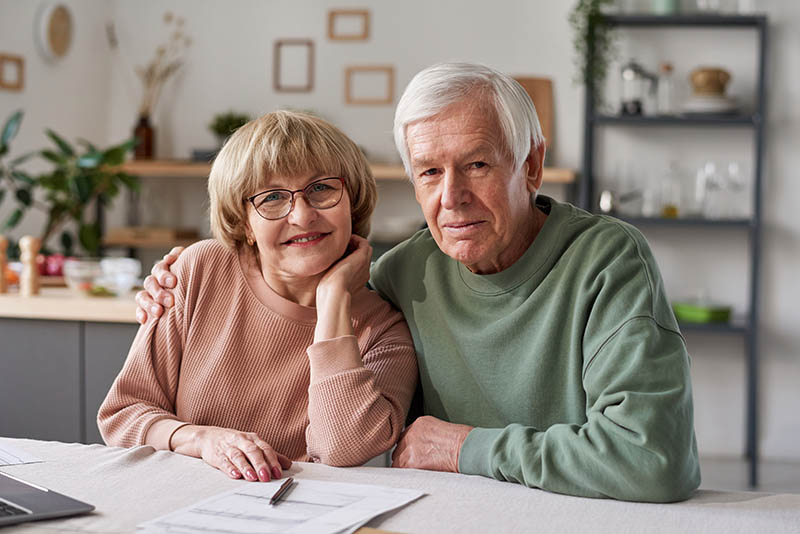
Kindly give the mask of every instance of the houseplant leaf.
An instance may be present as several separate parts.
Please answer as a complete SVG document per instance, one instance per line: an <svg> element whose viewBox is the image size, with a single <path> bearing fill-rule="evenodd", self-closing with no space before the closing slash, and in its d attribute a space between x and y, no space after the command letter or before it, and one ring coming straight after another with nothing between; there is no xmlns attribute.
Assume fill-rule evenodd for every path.
<svg viewBox="0 0 800 534"><path fill-rule="evenodd" d="M73 147L57 134L53 130L47 129L46 133L54 142L58 147L63 155L69 157L75 157L75 152Z"/></svg>
<svg viewBox="0 0 800 534"><path fill-rule="evenodd" d="M140 192L140 184L139 179L135 176L130 175L125 173L117 173L117 177L121 183L122 183L130 190L136 192Z"/></svg>
<svg viewBox="0 0 800 534"><path fill-rule="evenodd" d="M100 232L98 226L95 224L81 224L79 230L79 240L84 249L92 255L97 255L100 244Z"/></svg>
<svg viewBox="0 0 800 534"><path fill-rule="evenodd" d="M7 230L12 229L17 226L23 215L23 212L21 208L16 208L7 219L3 227L3 231Z"/></svg>
<svg viewBox="0 0 800 534"><path fill-rule="evenodd" d="M60 237L60 241L63 249L66 256L71 256L73 251L74 241L72 235L69 231L63 231Z"/></svg>
<svg viewBox="0 0 800 534"><path fill-rule="evenodd" d="M102 159L104 164L111 166L117 166L123 163L125 158L125 154L131 149L127 144L123 144L112 147L104 152Z"/></svg>
<svg viewBox="0 0 800 534"><path fill-rule="evenodd" d="M7 151L8 143L17 135L23 115L23 110L18 110L9 117L4 126L2 133L0 136L0 148L2 148L1 152L4 153Z"/></svg>
<svg viewBox="0 0 800 534"><path fill-rule="evenodd" d="M15 179L19 181L29 185L33 185L36 183L34 179L29 176L28 174L18 170L15 170L10 173Z"/></svg>
<svg viewBox="0 0 800 534"><path fill-rule="evenodd" d="M77 163L78 167L88 169L90 168L93 169L99 166L103 158L103 154L98 152L91 152L85 155L78 158Z"/></svg>
<svg viewBox="0 0 800 534"><path fill-rule="evenodd" d="M15 195L18 201L25 206L28 207L32 204L32 195L30 189L16 189Z"/></svg>
<svg viewBox="0 0 800 534"><path fill-rule="evenodd" d="M50 150L45 149L40 152L41 156L50 161L58 165L66 165L68 160L64 157Z"/></svg>

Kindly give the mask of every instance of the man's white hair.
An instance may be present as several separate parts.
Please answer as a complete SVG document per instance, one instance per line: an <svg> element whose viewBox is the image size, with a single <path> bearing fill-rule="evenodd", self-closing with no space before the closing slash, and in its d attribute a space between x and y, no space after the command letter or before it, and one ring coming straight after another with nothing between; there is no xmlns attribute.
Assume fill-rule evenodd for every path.
<svg viewBox="0 0 800 534"><path fill-rule="evenodd" d="M482 91L493 102L507 149L514 159L514 169L520 168L531 150L531 140L537 149L545 141L534 105L529 95L519 83L509 76L484 65L459 62L435 64L417 73L406 88L396 108L393 131L395 143L408 176L412 176L406 134L407 126L415 122L433 117L449 106L460 101L475 91Z"/></svg>

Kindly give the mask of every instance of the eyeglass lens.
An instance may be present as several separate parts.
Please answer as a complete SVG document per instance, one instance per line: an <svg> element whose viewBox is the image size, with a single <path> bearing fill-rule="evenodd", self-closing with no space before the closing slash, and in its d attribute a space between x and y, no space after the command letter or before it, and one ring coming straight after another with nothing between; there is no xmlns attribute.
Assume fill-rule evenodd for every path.
<svg viewBox="0 0 800 534"><path fill-rule="evenodd" d="M310 206L316 209L327 209L333 207L341 200L343 192L342 181L337 177L332 177L313 182L304 188L302 192ZM293 196L301 191L294 192L287 190L279 189L265 192L253 198L253 204L258 213L263 217L269 219L275 219L284 217L292 210Z"/></svg>

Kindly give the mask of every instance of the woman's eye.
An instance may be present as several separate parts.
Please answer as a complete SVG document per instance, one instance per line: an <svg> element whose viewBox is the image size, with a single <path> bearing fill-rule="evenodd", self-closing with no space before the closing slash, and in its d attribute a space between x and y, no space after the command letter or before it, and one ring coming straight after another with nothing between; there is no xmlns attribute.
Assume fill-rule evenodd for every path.
<svg viewBox="0 0 800 534"><path fill-rule="evenodd" d="M311 192L321 192L330 189L330 188L331 187L326 184L322 183L317 183L319 184L313 184L311 188Z"/></svg>
<svg viewBox="0 0 800 534"><path fill-rule="evenodd" d="M272 193L268 194L263 197L263 202L261 203L271 202L275 202L281 200L281 194L276 192L277 193Z"/></svg>

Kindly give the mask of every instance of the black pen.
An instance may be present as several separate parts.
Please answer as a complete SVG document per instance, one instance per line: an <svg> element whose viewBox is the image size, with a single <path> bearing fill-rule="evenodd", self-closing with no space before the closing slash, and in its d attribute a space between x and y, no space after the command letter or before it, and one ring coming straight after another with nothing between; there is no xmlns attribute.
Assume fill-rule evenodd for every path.
<svg viewBox="0 0 800 534"><path fill-rule="evenodd" d="M269 504L273 505L279 501L287 492L289 488L293 482L293 478L291 477L286 480L280 487L273 495L270 500Z"/></svg>

